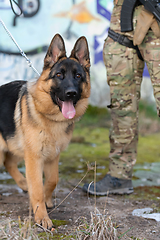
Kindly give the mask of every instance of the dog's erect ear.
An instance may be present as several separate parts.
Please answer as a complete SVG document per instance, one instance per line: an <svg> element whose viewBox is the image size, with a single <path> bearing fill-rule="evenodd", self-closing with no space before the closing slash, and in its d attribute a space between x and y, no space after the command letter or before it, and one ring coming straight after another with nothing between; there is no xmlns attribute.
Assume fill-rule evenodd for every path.
<svg viewBox="0 0 160 240"><path fill-rule="evenodd" d="M88 44L86 38L83 36L81 37L77 40L73 49L71 53L70 58L75 58L79 61L82 66L88 69L89 69L90 65L90 61L89 54Z"/></svg>
<svg viewBox="0 0 160 240"><path fill-rule="evenodd" d="M51 67L60 59L58 58L66 57L66 53L65 46L63 39L59 34L56 34L53 38L51 42L46 55L44 59L44 69L49 68L47 67Z"/></svg>

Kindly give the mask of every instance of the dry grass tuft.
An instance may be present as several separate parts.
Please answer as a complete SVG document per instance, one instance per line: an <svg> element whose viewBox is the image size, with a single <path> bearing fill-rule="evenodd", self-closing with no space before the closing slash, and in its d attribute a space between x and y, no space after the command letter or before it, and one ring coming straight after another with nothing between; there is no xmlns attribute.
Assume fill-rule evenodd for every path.
<svg viewBox="0 0 160 240"><path fill-rule="evenodd" d="M111 216L104 215L100 213L100 212L96 207L95 209L95 213L91 212L91 219L89 225L86 218L85 217L81 217L77 219L76 224L77 225L75 230L76 234L76 239L81 240L118 240L117 233L117 231L112 221Z"/></svg>
<svg viewBox="0 0 160 240"><path fill-rule="evenodd" d="M33 226L31 226L31 220L29 217L27 218L23 221L22 222L19 216L18 221L8 219L0 222L0 239L3 240L5 239L10 240L23 240L25 239L30 240L35 239L33 240L39 239L37 235L37 233L35 225Z"/></svg>

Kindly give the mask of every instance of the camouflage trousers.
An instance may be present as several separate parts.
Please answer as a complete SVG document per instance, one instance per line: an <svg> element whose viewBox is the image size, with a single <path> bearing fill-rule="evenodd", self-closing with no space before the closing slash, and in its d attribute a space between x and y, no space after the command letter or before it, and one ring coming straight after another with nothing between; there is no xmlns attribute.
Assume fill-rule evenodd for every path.
<svg viewBox="0 0 160 240"><path fill-rule="evenodd" d="M103 52L104 61L107 71L107 81L110 87L110 93L111 103L109 107L111 111L112 125L109 138L110 140L109 168L109 172L112 176L125 179L131 179L133 167L136 162L137 155L138 133L138 109L144 64L146 63L150 76L156 103L158 115L160 115L160 39L156 38L151 30L149 30L143 41L139 46L140 51L144 59L144 62L139 59L135 50L121 45L117 42L115 42L109 37L105 40ZM114 19L117 24L117 15L114 16L115 11L111 20L111 29L116 30L120 32L119 26L114 25ZM132 39L134 30L128 38Z"/></svg>

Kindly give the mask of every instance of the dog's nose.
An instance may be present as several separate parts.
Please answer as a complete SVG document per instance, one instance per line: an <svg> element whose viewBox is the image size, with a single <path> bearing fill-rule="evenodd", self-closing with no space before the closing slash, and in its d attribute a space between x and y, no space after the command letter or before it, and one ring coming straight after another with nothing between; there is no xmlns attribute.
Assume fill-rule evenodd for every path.
<svg viewBox="0 0 160 240"><path fill-rule="evenodd" d="M77 96L77 91L74 89L68 89L68 91L67 89L65 93L66 97L66 98L71 99L72 99Z"/></svg>

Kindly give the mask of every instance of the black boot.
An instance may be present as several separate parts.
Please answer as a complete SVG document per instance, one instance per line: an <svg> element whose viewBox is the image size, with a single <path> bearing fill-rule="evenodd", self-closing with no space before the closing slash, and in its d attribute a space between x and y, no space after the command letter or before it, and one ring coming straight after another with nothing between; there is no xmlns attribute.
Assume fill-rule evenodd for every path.
<svg viewBox="0 0 160 240"><path fill-rule="evenodd" d="M117 177L113 177L109 174L106 174L104 178L101 180L97 182L96 183L94 187L94 183L90 184L84 184L83 188L81 189L85 192L89 192L88 193L93 195L102 196L110 194L121 194L119 195L125 194L129 194L133 193L133 189L132 182L131 180L116 178Z"/></svg>

